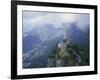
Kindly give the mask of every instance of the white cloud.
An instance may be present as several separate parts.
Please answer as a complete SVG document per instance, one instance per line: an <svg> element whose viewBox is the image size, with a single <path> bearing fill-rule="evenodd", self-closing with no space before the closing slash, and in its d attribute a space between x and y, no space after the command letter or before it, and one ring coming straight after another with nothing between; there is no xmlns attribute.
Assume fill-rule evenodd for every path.
<svg viewBox="0 0 100 80"><path fill-rule="evenodd" d="M62 27L62 24L65 23L69 23L76 22L78 27L83 30L87 27L84 27L89 24L89 15L87 14L76 14L72 13L74 14L70 13L55 13L41 12L26 12L25 10L25 14L23 11L23 24L24 28L23 26L24 32L26 32L30 31L34 28L38 26L36 25L41 25L49 23L50 24L52 24L56 27Z"/></svg>
<svg viewBox="0 0 100 80"><path fill-rule="evenodd" d="M80 29L85 31L85 30L88 26L90 22L89 18L90 20L90 16L87 14L82 14L84 15L79 14L77 18L77 19L76 23L77 21L77 25Z"/></svg>

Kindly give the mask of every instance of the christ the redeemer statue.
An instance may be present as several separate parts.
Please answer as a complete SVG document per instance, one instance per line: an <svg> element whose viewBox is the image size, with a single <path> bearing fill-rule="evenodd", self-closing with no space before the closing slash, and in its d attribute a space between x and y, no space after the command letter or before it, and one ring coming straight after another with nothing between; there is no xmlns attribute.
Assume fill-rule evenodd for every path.
<svg viewBox="0 0 100 80"><path fill-rule="evenodd" d="M66 48L69 43L69 41L67 41L67 40L66 27L70 25L64 25L63 23L62 31L63 39L58 45L58 47L60 50L59 54L58 52L59 58L57 61L57 65L55 66L59 66L63 65L64 61L64 57L67 56L66 49Z"/></svg>

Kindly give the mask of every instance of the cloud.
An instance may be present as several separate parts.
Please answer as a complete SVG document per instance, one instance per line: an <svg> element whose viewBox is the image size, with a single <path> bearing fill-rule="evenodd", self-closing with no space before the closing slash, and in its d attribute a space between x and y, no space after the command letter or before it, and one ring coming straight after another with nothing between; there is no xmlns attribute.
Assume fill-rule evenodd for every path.
<svg viewBox="0 0 100 80"><path fill-rule="evenodd" d="M45 15L46 17L47 13L42 12L44 13L39 12L25 11L23 13L23 26L24 32L27 32L31 31L35 26L36 28L36 24L40 24L40 21L42 23L43 16Z"/></svg>
<svg viewBox="0 0 100 80"><path fill-rule="evenodd" d="M39 26L37 25L50 24L55 25L53 26L57 28L62 27L62 24L65 23L71 23L76 22L79 29L84 30L85 30L86 26L89 25L89 14L81 14L67 13L61 13L47 12L35 12L29 11L31 12L27 11L24 11L23 14L23 26L24 32L28 32L32 30L34 28Z"/></svg>
<svg viewBox="0 0 100 80"><path fill-rule="evenodd" d="M23 11L23 18L28 19L34 18L40 16L46 15L48 13L44 12L34 11Z"/></svg>
<svg viewBox="0 0 100 80"><path fill-rule="evenodd" d="M77 16L77 20L76 20L78 28L81 28L79 29L84 30L88 27L89 27L90 22L90 18L89 14L80 14Z"/></svg>

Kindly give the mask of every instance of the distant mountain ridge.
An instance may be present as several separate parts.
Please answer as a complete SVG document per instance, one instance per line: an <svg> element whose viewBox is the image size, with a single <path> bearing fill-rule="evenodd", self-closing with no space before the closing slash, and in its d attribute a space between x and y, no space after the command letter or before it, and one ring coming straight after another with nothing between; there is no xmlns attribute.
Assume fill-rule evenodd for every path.
<svg viewBox="0 0 100 80"><path fill-rule="evenodd" d="M82 30L78 28L79 27L75 24L77 23L72 23L70 28L68 29L66 34L67 34L68 39L72 42L79 44L89 44L89 27L87 24L88 27L86 27L85 31Z"/></svg>
<svg viewBox="0 0 100 80"><path fill-rule="evenodd" d="M37 45L38 43L42 43L41 42L46 40L46 39L50 40L55 37L55 38L58 37L56 38L61 37L59 38L63 39L62 32L61 28L55 28L53 24L42 24L44 25L40 25L34 28L29 32L28 31L27 36L23 37L23 49L24 51L22 52L26 52L34 48L36 44ZM66 28L67 39L74 43L81 44L89 44L89 27L87 28L85 32L79 29L77 25L75 24L77 23L72 23L71 25L70 23L70 28ZM49 43L47 44L51 44L53 43Z"/></svg>

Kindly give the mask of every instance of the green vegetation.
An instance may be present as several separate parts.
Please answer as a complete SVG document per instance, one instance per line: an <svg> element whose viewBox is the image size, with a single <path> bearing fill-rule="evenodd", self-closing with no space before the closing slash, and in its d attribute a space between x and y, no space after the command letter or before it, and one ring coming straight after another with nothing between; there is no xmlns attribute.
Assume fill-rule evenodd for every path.
<svg viewBox="0 0 100 80"><path fill-rule="evenodd" d="M61 60L60 66L63 66L61 67L66 66L82 66L89 65L89 46L85 45L86 44L81 44L69 43L62 54L58 54L60 53L60 49L58 48L56 47L58 46L56 46L50 55L49 58L49 59L53 60L52 59L54 60L53 64L54 63L53 67L57 67L57 65L56 65L58 60ZM74 53L75 49L76 50L78 55L80 56L81 62L79 62L75 59L77 59L77 57Z"/></svg>

